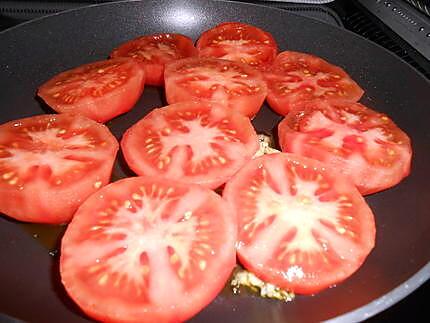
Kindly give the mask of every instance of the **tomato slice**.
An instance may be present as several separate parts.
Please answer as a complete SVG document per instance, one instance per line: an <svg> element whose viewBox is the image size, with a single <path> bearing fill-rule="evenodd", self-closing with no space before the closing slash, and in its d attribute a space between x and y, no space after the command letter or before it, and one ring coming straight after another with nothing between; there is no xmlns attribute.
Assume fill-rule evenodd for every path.
<svg viewBox="0 0 430 323"><path fill-rule="evenodd" d="M227 22L219 25L203 33L197 42L196 46L199 52L199 57L212 57L241 62L249 65L260 70L264 70L272 64L278 52L278 47L275 40L270 33L266 32L261 29L254 26L243 23L235 22Z"/></svg>
<svg viewBox="0 0 430 323"><path fill-rule="evenodd" d="M146 84L159 86L164 84L164 67L166 63L180 59L193 56L197 56L197 49L195 48L191 39L183 35L179 34L161 33L162 34L147 35L136 38L125 43L114 49L110 56L113 58L118 57L130 57L135 59L142 63L144 67L146 76Z"/></svg>
<svg viewBox="0 0 430 323"><path fill-rule="evenodd" d="M60 115L41 115L13 121L0 125L0 212L21 221L45 223L63 223L69 221L80 204L91 194L109 182L113 165L118 148L118 143L107 127L85 117L62 114Z"/></svg>
<svg viewBox="0 0 430 323"><path fill-rule="evenodd" d="M216 101L233 109L249 117L253 117L260 109L267 93L267 87L260 72L242 63L225 60L210 58L188 58L167 64L165 72L165 82L167 102L171 104L184 101L203 99Z"/></svg>
<svg viewBox="0 0 430 323"><path fill-rule="evenodd" d="M375 238L375 224L372 212L356 188L342 175L318 161L291 154L278 153L258 157L243 167L225 186L223 196L237 213L239 231L238 236L237 251L240 262L249 270L261 279L287 290L300 294L312 294L342 281L355 272L361 265L374 246Z"/></svg>
<svg viewBox="0 0 430 323"><path fill-rule="evenodd" d="M244 116L216 103L204 102L183 102L154 110L125 132L121 142L121 146L126 160L131 169L140 175L159 176L203 185L209 188L215 188L224 183L246 163L251 159L259 147L257 135L249 119Z"/></svg>
<svg viewBox="0 0 430 323"><path fill-rule="evenodd" d="M87 199L77 212L67 229L62 241L60 268L62 281L71 298L91 317L104 322L178 322L187 320L214 299L226 282L235 264L236 219L225 201L214 192L199 185L176 182L171 180L147 177L135 177L121 180L107 186Z"/></svg>
<svg viewBox="0 0 430 323"><path fill-rule="evenodd" d="M409 174L411 161L412 150L410 140L406 134L386 115L372 110L358 103L341 103L336 104L320 101L316 101L306 104L303 110L290 112L278 126L279 141L282 151L291 152L322 161L341 172L351 179L362 194L368 194L380 191L396 185Z"/></svg>
<svg viewBox="0 0 430 323"><path fill-rule="evenodd" d="M132 59L124 58L118 58L110 60L100 61L84 65L61 73L55 76L40 87L38 91L38 96L42 98L52 109L59 113L71 113L80 114L99 122L105 122L132 109L144 90L145 74L142 65Z"/></svg>
<svg viewBox="0 0 430 323"><path fill-rule="evenodd" d="M350 77L344 70L318 57L308 54L290 51L286 51L279 54L276 58L271 68L265 75L268 86L268 90L267 101L272 109L281 115L285 115L290 111L304 102L316 99L322 99L333 102L338 101L350 101L355 102L359 100L364 92Z"/></svg>

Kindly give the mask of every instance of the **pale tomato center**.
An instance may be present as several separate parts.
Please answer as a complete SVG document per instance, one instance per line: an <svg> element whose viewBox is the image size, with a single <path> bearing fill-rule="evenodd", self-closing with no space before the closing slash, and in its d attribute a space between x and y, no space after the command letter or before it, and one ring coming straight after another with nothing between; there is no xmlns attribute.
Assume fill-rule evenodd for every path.
<svg viewBox="0 0 430 323"><path fill-rule="evenodd" d="M151 42L144 45L138 47L129 52L127 56L148 61L158 60L163 61L167 61L172 59L179 58L178 52L173 44L170 44L158 42Z"/></svg>
<svg viewBox="0 0 430 323"><path fill-rule="evenodd" d="M206 192L196 189L191 189L181 196L177 196L174 188L165 187L154 185L147 187L141 186L138 191L132 194L130 199L122 202L111 200L111 207L99 211L97 219L89 229L91 235L76 248L82 248L82 252L74 252L75 261L89 273L94 272L102 265L105 269L96 274L95 281L102 287L109 283L116 287L115 281L125 281L137 290L137 296L147 292L149 300L154 304L165 304L170 292L176 295L185 293L184 286L180 280L193 275L193 271L197 269L201 271L205 270L208 255L209 237L205 232L210 222L202 219L198 209L204 204L208 197ZM84 252L91 249L91 253Z"/></svg>
<svg viewBox="0 0 430 323"><path fill-rule="evenodd" d="M239 67L224 65L210 66L185 67L179 72L184 73L184 81L178 80L178 84L183 83L182 86L193 89L195 89L196 94L200 94L203 88L211 93L211 99L220 102L228 102L230 97L233 95L239 95L256 93L261 91L260 80L257 78L250 77L248 73L241 71Z"/></svg>
<svg viewBox="0 0 430 323"><path fill-rule="evenodd" d="M2 176L12 184L20 184L28 178L31 178L37 175L36 170L41 171L43 175L55 179L56 184L62 184L61 175L71 171L76 173L86 168L94 159L91 152L94 147L94 140L84 134L76 134L72 136L64 136L68 131L64 129L55 127L36 131L25 130L25 140L11 143L8 147L4 147L2 151L7 152L0 160L0 165L6 169L10 169Z"/></svg>
<svg viewBox="0 0 430 323"><path fill-rule="evenodd" d="M284 80L277 82L279 83L278 87L282 87L283 91L283 94L287 94L289 91L293 91L297 89L302 88L317 97L325 96L326 94L331 95L339 91L338 85L325 86L319 82L326 81L330 77L329 73L320 72L320 71L314 74L305 73L301 70L297 70L295 71L288 71L286 75Z"/></svg>
<svg viewBox="0 0 430 323"><path fill-rule="evenodd" d="M63 101L66 104L73 104L85 99L88 95L95 97L99 97L121 86L126 83L129 77L129 71L125 69L120 71L118 67L122 64L118 63L116 64L95 66L75 73L71 72L56 82L54 84L49 90L49 94L55 99Z"/></svg>
<svg viewBox="0 0 430 323"><path fill-rule="evenodd" d="M161 135L160 139L162 143L162 151L161 155L167 156L174 147L183 146L185 145L191 148L192 154L192 163L197 163L203 160L207 157L217 157L218 153L212 147L209 143L215 143L219 141L219 139L224 137L224 133L217 127L203 126L199 117L198 119L192 120L183 120L182 125L188 129L188 132L173 131L171 135L165 137Z"/></svg>
<svg viewBox="0 0 430 323"><path fill-rule="evenodd" d="M386 149L379 143L384 142L391 142L381 127L377 127L362 131L358 130L357 127L361 122L359 117L345 111L342 114L343 123L336 122L327 117L319 111L315 111L309 118L308 121L302 130L305 132L323 130L327 133L331 133L331 135L319 139L321 143L339 150L344 146L346 137L353 138L356 142L357 145L363 145L369 154L375 155L382 150Z"/></svg>
<svg viewBox="0 0 430 323"><path fill-rule="evenodd" d="M267 180L263 180L260 185L249 187L255 206L243 228L243 234L253 237L246 246L242 246L250 258L257 259L259 263L264 264L271 260L275 252L278 261L295 264L297 252L322 255L328 250L337 255L338 258L351 260L357 250L358 246L350 237L356 235L345 224L345 219L350 220L348 210L351 206L346 196L340 195L325 202L323 195L328 193L320 193L321 187L327 184L323 176L317 176L315 180L305 180L295 171L294 167L290 168L292 175L288 175L283 167L275 163L270 163L264 166L264 171L272 178L290 179L279 183L279 187L275 188L268 184Z"/></svg>

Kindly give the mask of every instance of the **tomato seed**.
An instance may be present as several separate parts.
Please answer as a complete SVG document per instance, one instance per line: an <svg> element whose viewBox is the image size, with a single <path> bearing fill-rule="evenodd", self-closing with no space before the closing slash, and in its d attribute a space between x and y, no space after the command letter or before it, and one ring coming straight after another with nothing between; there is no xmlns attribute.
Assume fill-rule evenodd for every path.
<svg viewBox="0 0 430 323"><path fill-rule="evenodd" d="M145 265L141 267L142 273L144 275L148 275L150 271L150 270L149 266Z"/></svg>
<svg viewBox="0 0 430 323"><path fill-rule="evenodd" d="M152 148L148 150L147 149L147 154L151 155L152 154L158 150L156 148Z"/></svg>
<svg viewBox="0 0 430 323"><path fill-rule="evenodd" d="M397 153L392 149L388 148L387 151L388 155L393 156Z"/></svg>
<svg viewBox="0 0 430 323"><path fill-rule="evenodd" d="M186 220L189 220L191 217L193 213L192 211L186 211L184 214L183 218Z"/></svg>
<svg viewBox="0 0 430 323"><path fill-rule="evenodd" d="M211 248L209 244L204 243L200 243L199 246L207 250L210 250Z"/></svg>
<svg viewBox="0 0 430 323"><path fill-rule="evenodd" d="M340 205L343 207L351 207L354 205L351 203L345 202Z"/></svg>
<svg viewBox="0 0 430 323"><path fill-rule="evenodd" d="M5 173L2 175L3 179L7 180L11 178L11 177L15 175L15 173L13 172L7 172L9 173Z"/></svg>
<svg viewBox="0 0 430 323"><path fill-rule="evenodd" d="M124 203L124 207L128 209L129 208L131 208L132 204L133 203L129 200L125 200Z"/></svg>
<svg viewBox="0 0 430 323"><path fill-rule="evenodd" d="M337 227L336 230L339 234L343 234L342 235L346 233L346 229L343 227Z"/></svg>
<svg viewBox="0 0 430 323"><path fill-rule="evenodd" d="M196 254L200 256L204 256L205 255L205 251L201 249L197 248L193 248L195 249L193 250Z"/></svg>
<svg viewBox="0 0 430 323"><path fill-rule="evenodd" d="M142 196L136 193L133 193L132 195L132 199L135 200L141 200L142 198Z"/></svg>
<svg viewBox="0 0 430 323"><path fill-rule="evenodd" d="M207 226L211 223L207 220L201 220L200 222L199 220L199 225L202 226Z"/></svg>
<svg viewBox="0 0 430 323"><path fill-rule="evenodd" d="M218 156L218 160L222 165L225 164L226 164L227 160L223 157L222 156Z"/></svg>
<svg viewBox="0 0 430 323"><path fill-rule="evenodd" d="M173 187L169 187L166 192L167 197L168 196L173 193L174 193L174 188Z"/></svg>
<svg viewBox="0 0 430 323"><path fill-rule="evenodd" d="M94 188L98 189L102 186L102 182L101 181L97 181L93 184Z"/></svg>
<svg viewBox="0 0 430 323"><path fill-rule="evenodd" d="M179 257L177 253L175 253L170 256L170 260L171 264L174 264L178 262L179 261Z"/></svg>
<svg viewBox="0 0 430 323"><path fill-rule="evenodd" d="M161 159L157 164L157 169L158 167L161 171L164 167L164 163Z"/></svg>
<svg viewBox="0 0 430 323"><path fill-rule="evenodd" d="M10 179L8 183L11 185L16 185L18 181L18 177L15 177L11 179L11 181Z"/></svg>
<svg viewBox="0 0 430 323"><path fill-rule="evenodd" d="M205 260L200 260L198 265L200 270L202 271L205 270L207 264Z"/></svg>
<svg viewBox="0 0 430 323"><path fill-rule="evenodd" d="M184 268L180 268L178 271L178 275L182 280L185 276L185 270Z"/></svg>

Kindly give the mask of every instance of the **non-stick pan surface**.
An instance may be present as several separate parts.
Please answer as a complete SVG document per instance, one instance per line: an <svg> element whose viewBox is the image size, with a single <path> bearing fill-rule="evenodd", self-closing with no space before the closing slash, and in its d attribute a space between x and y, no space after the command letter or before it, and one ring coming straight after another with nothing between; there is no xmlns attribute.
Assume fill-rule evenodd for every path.
<svg viewBox="0 0 430 323"><path fill-rule="evenodd" d="M184 1L156 0L114 3L76 10L27 23L0 34L0 122L53 111L34 97L38 86L58 72L92 61L105 58L114 46L139 35L160 32L179 32L196 39L201 32L223 21L241 21L253 24L271 32L282 48L313 53L345 68L367 92L361 102L388 114L412 137L414 152L412 174L398 186L366 198L376 216L377 230L376 246L361 269L349 279L335 287L313 296L300 296L290 303L262 299L248 294L234 295L227 289L191 321L198 322L289 322L317 321L339 317L345 321L363 319L382 310L405 296L426 280L430 274L430 219L429 212L430 190L428 169L430 164L430 112L429 105L430 85L418 72L385 50L349 32L279 10L246 4L201 0ZM46 226L25 226L0 216L0 312L22 320L38 322L78 322L88 320L68 298L59 281L57 256L46 248L46 241L41 241L46 231L55 230ZM163 91L148 86L133 111L106 123L118 138L128 127L155 107L165 104ZM272 132L280 118L265 105L253 123L258 131ZM114 169L114 180L131 174L120 158Z"/></svg>

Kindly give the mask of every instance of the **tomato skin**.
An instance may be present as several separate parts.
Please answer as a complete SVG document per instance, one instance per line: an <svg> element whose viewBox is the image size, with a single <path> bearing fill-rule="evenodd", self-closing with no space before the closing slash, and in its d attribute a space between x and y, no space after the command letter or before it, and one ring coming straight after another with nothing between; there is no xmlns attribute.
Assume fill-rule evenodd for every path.
<svg viewBox="0 0 430 323"><path fill-rule="evenodd" d="M210 57L224 59L241 62L249 65L260 70L264 70L270 66L274 60L278 51L278 47L275 40L271 34L251 25L238 22L226 22L220 24L213 28L204 32L198 40L196 46L199 52L199 57Z"/></svg>
<svg viewBox="0 0 430 323"><path fill-rule="evenodd" d="M242 63L212 58L187 58L170 63L166 65L165 74L165 83L166 99L169 104L193 100L209 100L218 102L231 108L238 112L251 118L254 117L261 107L267 94L267 87L260 72Z"/></svg>
<svg viewBox="0 0 430 323"><path fill-rule="evenodd" d="M279 54L268 71L264 74L268 87L267 102L274 111L282 115L286 115L290 111L301 106L303 103L317 99L321 99L333 102L343 101L354 102L358 101L362 96L364 92L360 87L343 69L328 62L321 58L310 54L290 51L284 51Z"/></svg>
<svg viewBox="0 0 430 323"><path fill-rule="evenodd" d="M0 212L17 220L26 222L58 224L68 222L80 204L91 194L109 182L113 165L118 148L118 143L115 138L105 126L82 116L76 115L60 114L62 115L41 115L8 122L0 126L0 144L1 148L0 161L0 193L2 197L0 201ZM38 133L31 129L47 128L51 130L59 129L65 132L64 137L67 145L67 138L71 141L63 159L55 160L64 148L47 143L46 158L43 151L37 153L37 147L41 145L36 139L32 141L26 138L26 133ZM92 142L96 145L90 148L84 143L80 146L79 141L82 137L87 138L89 146ZM14 142L19 144L19 148L14 147ZM66 165L75 162L78 166ZM35 153L30 152L36 147ZM62 137L61 133L56 137Z"/></svg>
<svg viewBox="0 0 430 323"><path fill-rule="evenodd" d="M344 177L318 161L288 153L276 153L259 157L246 164L227 184L223 192L223 196L236 212L238 219L238 232L237 253L240 263L262 280L298 294L313 294L341 282L353 274L363 263L374 246L376 229L373 213L355 187Z"/></svg>
<svg viewBox="0 0 430 323"><path fill-rule="evenodd" d="M387 115L375 111L359 103L331 103L323 101L314 101L305 104L301 109L294 110L281 121L278 126L279 141L282 151L294 153L319 160L338 170L353 181L362 195L366 195L378 192L396 185L410 173L412 150L410 139ZM312 117L317 118L311 130L308 125ZM333 143L330 138L338 138L340 135L342 139L335 139ZM350 115L351 121L345 120ZM343 140L339 144L337 140ZM322 131L326 133L316 133Z"/></svg>
<svg viewBox="0 0 430 323"><path fill-rule="evenodd" d="M105 122L132 109L135 104L143 93L145 81L145 73L143 67L140 63L128 58L118 58L114 59L95 62L83 65L60 73L55 76L39 87L37 94L40 97L54 110L59 113L71 113L83 115L98 122ZM97 84L99 78L105 77L101 84Z"/></svg>
<svg viewBox="0 0 430 323"><path fill-rule="evenodd" d="M106 186L98 192L92 195L81 205L65 233L61 245L60 271L63 284L72 299L92 318L105 322L180 322L189 319L213 300L223 287L236 264L235 245L237 228L235 218L225 201L217 194L198 185L147 177L134 177L117 181ZM175 264L182 263L188 256L192 257L186 268L191 271L181 278L176 273L177 268L167 254L164 248L175 247L181 243L192 250L180 255ZM198 227L194 230L183 229L183 233L192 234L194 241L188 245L187 234L181 236L184 240L174 242L170 229L181 226L190 222ZM192 217L175 218L180 212L174 209L175 205L181 210L192 209ZM116 257L126 255L127 263L110 270L118 261ZM135 281L146 264L149 268L141 275L145 277L140 284ZM125 246L122 253L112 253L112 245ZM91 270L97 266L108 266L98 273ZM199 258L206 260L204 268L195 265L195 261L200 265ZM118 282L119 286L115 287L115 279L120 274L125 274ZM148 255L146 262L139 255L142 250ZM107 281L99 282L104 273L109 274ZM124 232L110 235L109 230L120 230ZM116 211L128 202L132 203L123 207L121 212ZM203 238L208 235L203 249ZM183 199L189 201L178 206ZM171 202L164 203L168 197ZM143 199L138 200L136 194ZM110 213L106 218L105 212Z"/></svg>
<svg viewBox="0 0 430 323"><path fill-rule="evenodd" d="M146 76L146 84L150 85L161 86L164 84L164 67L166 63L176 60L197 55L197 49L194 47L193 42L190 38L180 34L160 33L162 34L145 35L121 44L118 48L114 49L110 56L113 58L118 57L131 57L142 63L144 67ZM146 56L151 55L149 58Z"/></svg>
<svg viewBox="0 0 430 323"><path fill-rule="evenodd" d="M249 119L238 113L214 102L204 101L190 101L173 104L162 108L155 109L125 132L121 141L121 146L126 162L133 171L142 176L159 176L202 185L209 188L214 189L223 184L248 161L249 161L258 149L258 137Z"/></svg>

